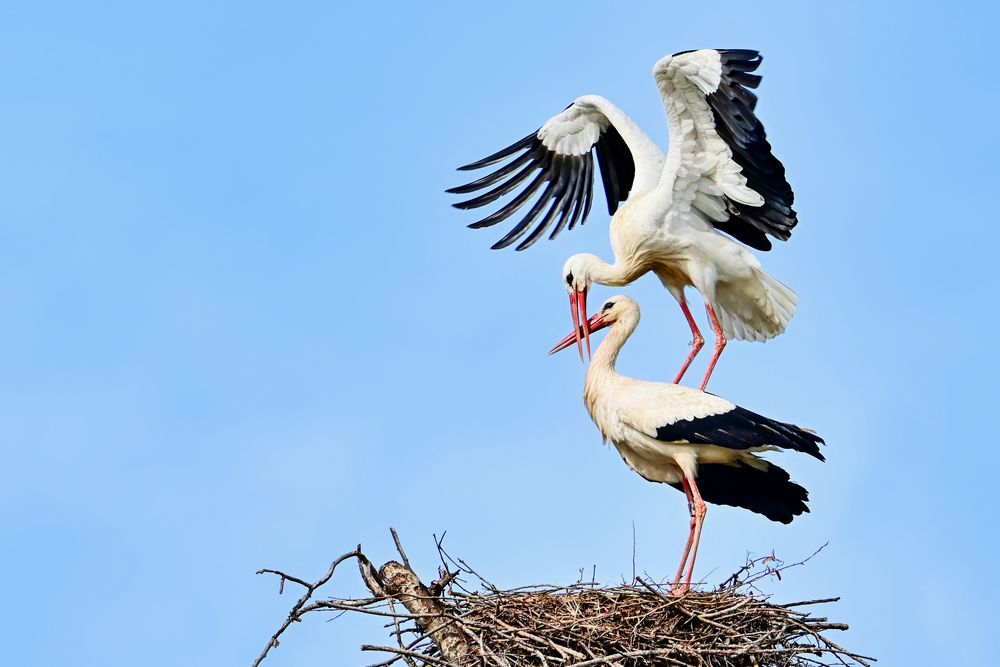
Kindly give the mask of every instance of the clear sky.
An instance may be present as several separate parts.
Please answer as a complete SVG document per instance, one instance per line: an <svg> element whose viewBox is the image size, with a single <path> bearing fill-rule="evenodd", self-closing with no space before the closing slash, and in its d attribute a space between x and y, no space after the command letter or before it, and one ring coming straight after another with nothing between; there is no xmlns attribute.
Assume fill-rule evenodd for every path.
<svg viewBox="0 0 1000 667"><path fill-rule="evenodd" d="M445 189L463 181L452 169L521 138L582 93L609 96L663 144L667 131L650 67L663 54L700 47L754 47L764 54L758 111L795 189L800 222L791 241L762 258L770 272L797 290L802 304L786 335L767 344L733 343L715 373L712 390L748 408L817 429L828 441L826 464L792 452L774 457L811 491L811 512L787 527L735 509L710 507L696 574L718 583L751 553L797 559L830 542L820 558L771 586L777 600L843 595L829 614L852 625L843 642L890 665L985 664L994 659L996 518L997 236L997 11L991 3L639 3L538 2L425 4L203 2L5 3L0 6L0 535L2 662L12 665L248 665L293 602L255 569L273 566L311 578L360 541L376 561L393 556L387 526L397 527L422 573L434 572L433 533L447 530L449 548L502 585L570 581L593 564L604 581L631 575L633 523L639 569L659 578L672 574L687 531L683 495L641 480L603 445L580 400L584 369L571 351L550 359L544 352L568 331L568 303L558 274L567 255L587 250L609 258L606 211L598 205L587 225L522 253L488 251L502 232L465 230L472 217L450 208ZM678 308L649 276L625 291L643 305L643 322L619 363L624 373L667 381L684 357L689 333ZM356 646L386 636L378 623L315 620L292 628L270 665L366 664ZM348 568L330 592L357 593L356 573ZM615 292L595 287L593 303Z"/></svg>

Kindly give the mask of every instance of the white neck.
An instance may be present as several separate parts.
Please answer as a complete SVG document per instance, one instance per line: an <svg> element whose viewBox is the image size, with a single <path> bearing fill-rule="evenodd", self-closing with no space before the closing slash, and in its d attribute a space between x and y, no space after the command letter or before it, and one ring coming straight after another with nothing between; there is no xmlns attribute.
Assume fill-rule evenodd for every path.
<svg viewBox="0 0 1000 667"><path fill-rule="evenodd" d="M594 354L587 372L588 381L592 373L596 375L603 375L614 374L617 358L622 348L634 331L638 323L638 317L632 314L628 314L612 324L608 334Z"/></svg>
<svg viewBox="0 0 1000 667"><path fill-rule="evenodd" d="M623 263L616 260L615 264L610 264L598 258L596 261L592 262L588 268L588 274L590 279L594 282L608 286L622 286L628 284L629 281L625 280Z"/></svg>
<svg viewBox="0 0 1000 667"><path fill-rule="evenodd" d="M616 287L627 285L634 281L642 272L643 267L636 260L640 258L630 256L622 259L616 258L615 264L610 264L596 257L587 268L587 273L591 281L603 285Z"/></svg>
<svg viewBox="0 0 1000 667"><path fill-rule="evenodd" d="M590 415L600 429L605 440L614 439L614 435L609 429L615 420L613 415L615 411L613 397L619 394L616 387L621 379L614 369L619 352L636 327L639 319L638 312L634 312L612 324L609 333L594 354L587 370L584 385L584 401Z"/></svg>

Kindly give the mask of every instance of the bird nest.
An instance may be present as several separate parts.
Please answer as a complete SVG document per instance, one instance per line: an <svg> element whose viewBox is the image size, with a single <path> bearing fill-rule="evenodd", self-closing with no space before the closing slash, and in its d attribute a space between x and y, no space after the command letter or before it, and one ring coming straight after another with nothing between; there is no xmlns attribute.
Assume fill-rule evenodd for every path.
<svg viewBox="0 0 1000 667"><path fill-rule="evenodd" d="M452 559L439 547L443 565L438 579L426 586L417 578L404 554L403 562L390 561L376 570L358 548L335 561L325 578L312 584L272 569L265 571L306 587L306 591L254 664L261 662L287 627L307 613L318 611L364 613L383 618L394 642L386 645L364 644L361 650L382 652L389 657L371 666L452 667L479 665L486 667L570 667L660 665L752 666L869 665L874 659L851 652L828 638L827 633L848 628L803 609L837 601L837 597L782 604L773 603L756 585L766 578L780 578L782 571L799 563L785 565L772 556L751 560L715 590L672 595L669 588L638 576L626 584L607 586L581 581L568 586L534 586L503 591L487 581L461 560ZM362 577L374 596L368 599L312 599L316 589L327 582L339 562L356 557Z"/></svg>
<svg viewBox="0 0 1000 667"><path fill-rule="evenodd" d="M480 595L456 596L449 602L454 618L479 651L480 665L573 665L580 667L595 665L719 665L734 666L844 664L867 664L865 658L850 653L822 635L826 631L847 628L795 608L809 603L782 606L737 588L672 597L662 588L649 584L610 587L580 586L524 592L504 591Z"/></svg>

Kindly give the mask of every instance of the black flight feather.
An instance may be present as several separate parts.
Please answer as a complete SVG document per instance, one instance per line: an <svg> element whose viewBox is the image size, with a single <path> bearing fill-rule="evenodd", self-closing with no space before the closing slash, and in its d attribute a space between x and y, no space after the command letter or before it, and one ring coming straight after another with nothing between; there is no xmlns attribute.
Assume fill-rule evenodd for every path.
<svg viewBox="0 0 1000 667"><path fill-rule="evenodd" d="M459 167L458 170L465 171L478 169L495 163L500 161L522 149L532 145L537 139L537 132L529 135L501 150L487 157L475 162Z"/></svg>
<svg viewBox="0 0 1000 667"><path fill-rule="evenodd" d="M718 89L705 97L713 114L717 133L732 149L734 161L739 164L749 187L759 193L765 200L764 205L759 207L745 205L729 200L728 204L733 213L727 221L712 223L716 228L755 249L765 251L773 247L767 236L786 241L799 220L793 208L794 194L785 176L784 166L773 154L762 123L754 113L758 98L751 90L760 84L762 77L753 73L763 61L758 51L746 49L718 49L722 71Z"/></svg>
<svg viewBox="0 0 1000 667"><path fill-rule="evenodd" d="M534 244L549 228L554 226L548 238L553 239L564 229L573 229L577 223L584 224L589 214L593 200L595 152L598 160L610 215L615 213L620 203L626 199L634 183L635 163L628 146L613 125L609 125L601 132L592 149L581 155L565 155L546 148L538 137L536 132L487 157L464 166L459 170L471 170L486 167L505 160L510 160L491 173L474 181L446 190L451 194L466 194L492 188L472 198L453 204L456 208L471 209L485 206L520 189L514 197L495 212L467 226L480 229L497 224L513 215L547 183L547 186L528 212L505 236L492 246L494 250L506 247L528 234L515 249L523 250Z"/></svg>
<svg viewBox="0 0 1000 667"><path fill-rule="evenodd" d="M771 446L807 453L821 460L825 460L819 449L824 440L814 433L794 425L773 420L735 405L730 411L693 419L684 419L656 428L656 439L671 442L685 442L693 444L713 445L740 450Z"/></svg>

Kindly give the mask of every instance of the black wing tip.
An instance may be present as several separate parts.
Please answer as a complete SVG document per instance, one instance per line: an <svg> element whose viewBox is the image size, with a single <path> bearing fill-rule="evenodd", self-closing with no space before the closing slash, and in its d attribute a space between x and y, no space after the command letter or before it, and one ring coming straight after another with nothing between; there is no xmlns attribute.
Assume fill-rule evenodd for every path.
<svg viewBox="0 0 1000 667"><path fill-rule="evenodd" d="M825 463L826 459L820 450L820 446L826 446L825 439L812 432L801 429L811 437L814 446L806 453L808 453L820 461Z"/></svg>
<svg viewBox="0 0 1000 667"><path fill-rule="evenodd" d="M725 61L751 61L755 59L762 60L762 56L758 50L754 49L715 49Z"/></svg>
<svg viewBox="0 0 1000 667"><path fill-rule="evenodd" d="M508 218L535 196L544 184L548 184L534 202L528 211L506 235L491 246L491 250L502 250L520 241L515 250L522 251L532 246L558 218L552 238L570 221L570 228L575 223L581 209L586 213L589 208L591 186L592 156L590 152L577 156L559 155L546 151L541 161L529 165L530 170L542 169L535 177L519 194L498 210L479 221L469 224L469 228L477 229L492 226ZM472 208L487 204L491 192L476 199L452 204L458 208ZM523 172L508 180L502 187L508 193L513 184L524 180L528 177L520 178ZM578 188L576 183L585 183Z"/></svg>
<svg viewBox="0 0 1000 667"><path fill-rule="evenodd" d="M763 446L770 446L802 452L824 461L818 445L824 444L822 438L813 432L791 424L773 420L738 405L727 411L692 419L682 419L656 428L656 439L671 442L685 441L694 444L709 444L737 450L749 450Z"/></svg>
<svg viewBox="0 0 1000 667"><path fill-rule="evenodd" d="M781 424L789 430L794 437L789 438L789 448L809 455L823 462L827 461L818 447L825 444L822 438L812 432L790 424Z"/></svg>
<svg viewBox="0 0 1000 667"><path fill-rule="evenodd" d="M790 423L783 422L768 418L738 406L734 412L753 424L764 427L780 436L781 442L773 442L767 443L808 454L824 462L825 460L818 446L825 445L824 439L814 432Z"/></svg>
<svg viewBox="0 0 1000 667"><path fill-rule="evenodd" d="M708 50L714 50L721 56L733 60L751 60L755 58L761 57L759 51L754 49L739 49L716 48ZM701 49L687 49L672 54L672 57L676 57L693 52Z"/></svg>
<svg viewBox="0 0 1000 667"><path fill-rule="evenodd" d="M799 445L795 450L809 455L823 462L827 461L818 446L825 444L821 438L807 431L793 427L801 434L805 434L805 437L801 437Z"/></svg>
<svg viewBox="0 0 1000 667"><path fill-rule="evenodd" d="M558 226L564 224L566 210L569 204L578 200L580 193L576 185L586 167L586 157L558 155L553 160L553 168L548 176L549 184L530 211L511 231L506 237L499 242L507 246L520 239L531 225L536 226L516 248L519 252L533 245L562 213Z"/></svg>
<svg viewBox="0 0 1000 667"><path fill-rule="evenodd" d="M541 150L541 145L539 144L522 151L520 155L509 160L503 165L488 174L470 182L451 188L445 191L450 194L466 194L482 190L502 181L501 185L495 187L495 191L518 181L520 177L524 175L528 165L536 166L539 162Z"/></svg>
<svg viewBox="0 0 1000 667"><path fill-rule="evenodd" d="M528 135L508 146L490 155L481 159L457 168L458 171L469 171L482 168L503 160L512 155L526 148L533 147L533 144L541 142L537 135L538 130Z"/></svg>
<svg viewBox="0 0 1000 667"><path fill-rule="evenodd" d="M723 62L722 80L718 89L706 98L713 113L717 133L732 148L733 160L741 167L749 187L759 193L765 200L764 206L756 207L736 204L737 213L724 226L716 225L722 231L758 250L770 250L772 245L762 249L761 235L767 235L782 241L790 239L792 228L799 222L793 209L794 193L786 177L784 165L773 153L763 125L754 112L756 98L748 89L757 87L763 78L751 73L760 63L760 54L756 50L742 49L719 49Z"/></svg>

